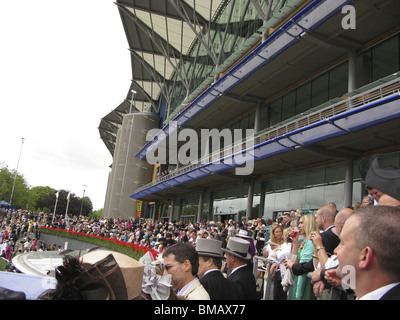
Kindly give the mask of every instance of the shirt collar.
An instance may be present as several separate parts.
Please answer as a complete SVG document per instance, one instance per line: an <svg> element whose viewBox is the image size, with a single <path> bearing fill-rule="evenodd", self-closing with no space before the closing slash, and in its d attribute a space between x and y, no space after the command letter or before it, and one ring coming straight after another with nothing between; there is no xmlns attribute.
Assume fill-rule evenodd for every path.
<svg viewBox="0 0 400 320"><path fill-rule="evenodd" d="M359 300L378 300L386 293L394 287L400 283L400 282L396 282L379 288L373 291L366 294L358 299Z"/></svg>
<svg viewBox="0 0 400 320"><path fill-rule="evenodd" d="M177 295L180 296L186 295L185 294L187 290L194 282L198 280L197 277L195 278L190 282L183 287L180 291L178 291Z"/></svg>

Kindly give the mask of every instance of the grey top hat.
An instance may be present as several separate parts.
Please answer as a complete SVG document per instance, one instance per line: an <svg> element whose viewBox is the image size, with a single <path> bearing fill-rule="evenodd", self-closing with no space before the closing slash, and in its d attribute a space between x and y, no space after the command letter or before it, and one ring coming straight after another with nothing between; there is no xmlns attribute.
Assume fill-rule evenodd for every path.
<svg viewBox="0 0 400 320"><path fill-rule="evenodd" d="M196 250L200 256L206 256L220 258L224 258L222 250L222 242L218 240L212 239L211 239L200 238L196 240Z"/></svg>
<svg viewBox="0 0 400 320"><path fill-rule="evenodd" d="M379 155L375 155L370 158L363 159L360 163L358 168L361 175L361 179L363 183L376 189L400 201L400 168L382 168L379 162Z"/></svg>
<svg viewBox="0 0 400 320"><path fill-rule="evenodd" d="M237 257L243 259L247 260L251 259L251 254L249 251L250 244L249 241L243 239L238 237L229 237L226 249L222 248L222 252L223 251L229 254Z"/></svg>

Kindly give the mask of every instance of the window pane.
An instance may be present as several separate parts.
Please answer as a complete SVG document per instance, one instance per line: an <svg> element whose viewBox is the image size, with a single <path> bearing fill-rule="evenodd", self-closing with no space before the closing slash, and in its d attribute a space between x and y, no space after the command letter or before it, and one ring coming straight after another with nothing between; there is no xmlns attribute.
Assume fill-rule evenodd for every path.
<svg viewBox="0 0 400 320"><path fill-rule="evenodd" d="M330 83L329 84L329 99L333 99L334 98L343 96L344 94L348 92L348 63L346 62L332 70L330 73L329 78Z"/></svg>
<svg viewBox="0 0 400 320"><path fill-rule="evenodd" d="M329 100L329 78L328 73L325 73L312 81L312 107L315 107Z"/></svg>
<svg viewBox="0 0 400 320"><path fill-rule="evenodd" d="M281 110L282 104L282 98L277 99L279 100L273 101L270 105L271 109L270 118L270 125L273 125L280 122L282 118L281 119L282 114Z"/></svg>
<svg viewBox="0 0 400 320"><path fill-rule="evenodd" d="M296 96L296 114L299 114L306 111L310 109L311 103L311 83L307 83L297 89Z"/></svg>
<svg viewBox="0 0 400 320"><path fill-rule="evenodd" d="M393 37L372 49L372 82L396 72L399 70L399 58L398 37Z"/></svg>
<svg viewBox="0 0 400 320"><path fill-rule="evenodd" d="M294 116L295 114L296 109L295 105L296 101L296 90L293 91L283 96L282 113L282 119L284 120Z"/></svg>

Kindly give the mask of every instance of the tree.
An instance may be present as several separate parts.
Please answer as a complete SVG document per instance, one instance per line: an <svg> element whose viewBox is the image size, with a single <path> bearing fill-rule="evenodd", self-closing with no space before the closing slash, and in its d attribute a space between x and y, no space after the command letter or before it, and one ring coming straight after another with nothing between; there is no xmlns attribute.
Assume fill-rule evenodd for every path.
<svg viewBox="0 0 400 320"><path fill-rule="evenodd" d="M29 200L29 195L27 183L23 175L19 174L19 173L15 176L16 171L14 170L10 171L7 166L3 162L0 166L0 184L1 200L8 202L11 200L11 205L17 207L25 209L27 204ZM12 196L12 200L11 196L13 184L14 184L14 188ZM14 182L14 176L15 178L15 185Z"/></svg>
<svg viewBox="0 0 400 320"><path fill-rule="evenodd" d="M29 188L27 183L23 175L17 173L15 183L13 195L11 204L17 208L26 209L37 212L53 213L54 211L57 190L48 186L37 186ZM9 202L11 196L12 186L14 182L15 170L11 171L8 168L4 163L0 163L0 199ZM68 215L78 215L82 212L82 215L87 216L92 212L93 206L89 197L80 198L71 192L68 210ZM59 196L56 210L56 214L61 215L65 215L67 204L67 198L69 191L63 190L59 190Z"/></svg>
<svg viewBox="0 0 400 320"><path fill-rule="evenodd" d="M30 193L31 191L31 199L29 203L29 208L27 209L38 212L43 212L48 213L53 212L51 209L51 205L49 205L49 198L50 200L52 195L55 195L56 191L52 188L47 186L46 187L40 186L35 187L31 188ZM54 202L52 205L54 209Z"/></svg>

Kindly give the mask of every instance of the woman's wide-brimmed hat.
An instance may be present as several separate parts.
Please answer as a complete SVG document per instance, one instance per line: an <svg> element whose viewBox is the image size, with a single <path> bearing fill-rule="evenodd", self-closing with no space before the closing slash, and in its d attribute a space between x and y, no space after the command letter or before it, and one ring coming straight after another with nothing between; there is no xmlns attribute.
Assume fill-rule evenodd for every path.
<svg viewBox="0 0 400 320"><path fill-rule="evenodd" d="M144 265L138 261L124 254L108 250L96 250L81 256L81 261L83 265L90 266L94 266L99 264L104 265L109 264L107 260L114 261L118 264L112 267L113 270L108 270L107 274L114 270L117 266L122 277L122 283L118 285L116 280L121 280L114 274L114 281L108 281L111 291L126 291L126 300L132 300L140 296L142 288L142 282L144 270Z"/></svg>
<svg viewBox="0 0 400 320"><path fill-rule="evenodd" d="M249 233L247 230L241 229L240 229L238 233L237 235L236 233L236 237L246 238L250 238Z"/></svg>
<svg viewBox="0 0 400 320"><path fill-rule="evenodd" d="M398 167L388 166L385 167L381 166L380 155L375 155L368 158L363 159L360 163L358 168L361 175L361 181L365 184L374 188L398 200L400 200L400 170Z"/></svg>
<svg viewBox="0 0 400 320"><path fill-rule="evenodd" d="M210 239L200 238L196 240L196 251L198 252L199 256L205 256L219 258L223 259L224 255L222 249L222 242L218 240L214 239Z"/></svg>
<svg viewBox="0 0 400 320"><path fill-rule="evenodd" d="M247 260L251 259L251 254L249 251L250 245L249 241L236 237L229 237L226 249L223 248L220 250L224 251L224 252L242 259Z"/></svg>

